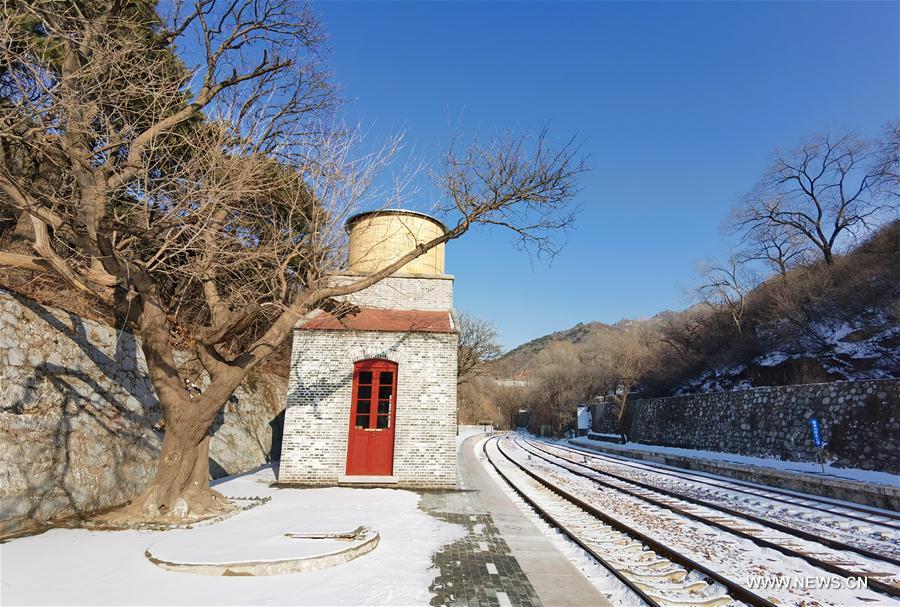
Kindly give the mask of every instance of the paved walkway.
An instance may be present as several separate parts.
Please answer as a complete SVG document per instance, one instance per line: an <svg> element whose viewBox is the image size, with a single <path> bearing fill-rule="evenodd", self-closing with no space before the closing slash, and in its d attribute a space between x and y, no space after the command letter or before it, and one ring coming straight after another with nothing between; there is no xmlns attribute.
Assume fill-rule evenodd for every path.
<svg viewBox="0 0 900 607"><path fill-rule="evenodd" d="M522 513L477 461L474 450L481 436L474 436L464 442L460 455L459 470L461 491L426 493L420 507L438 518L465 526L469 531L466 537L446 547L433 557L434 565L441 570L430 589L436 594L431 605L464 605L468 607L487 606L605 607L611 604L551 542Z"/></svg>

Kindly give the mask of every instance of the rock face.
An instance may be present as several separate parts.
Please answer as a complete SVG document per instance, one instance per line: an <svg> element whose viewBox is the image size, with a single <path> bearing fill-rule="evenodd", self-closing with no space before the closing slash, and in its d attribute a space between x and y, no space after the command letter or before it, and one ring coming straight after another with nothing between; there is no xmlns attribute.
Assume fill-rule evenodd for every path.
<svg viewBox="0 0 900 607"><path fill-rule="evenodd" d="M809 421L813 417L819 419L823 441L827 442L826 454L837 466L900 473L900 380L890 379L768 387L732 392L721 392L631 401L622 420L622 430L632 442L776 458L793 461L816 461L816 449L813 443ZM618 432L611 407L600 405L593 408L593 429L597 432Z"/></svg>
<svg viewBox="0 0 900 607"><path fill-rule="evenodd" d="M0 290L0 537L57 519L124 503L142 490L155 472L162 435L157 429L161 414L138 340L132 335ZM260 373L249 376L234 394L219 420L210 447L210 469L215 477L241 472L258 466L272 459L273 432L280 445L280 425L286 400L286 379Z"/></svg>

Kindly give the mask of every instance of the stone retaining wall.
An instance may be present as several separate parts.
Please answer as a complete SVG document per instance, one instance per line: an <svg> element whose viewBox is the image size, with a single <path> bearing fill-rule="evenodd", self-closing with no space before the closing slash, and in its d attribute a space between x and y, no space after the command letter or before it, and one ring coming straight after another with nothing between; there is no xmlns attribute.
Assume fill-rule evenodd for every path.
<svg viewBox="0 0 900 607"><path fill-rule="evenodd" d="M631 442L775 458L793 461L816 461L816 450L810 433L809 418L816 417L820 422L824 441L828 442L827 455L838 466L900 473L900 380L870 380L756 388L742 391L689 395L656 399L637 399L628 404L621 428ZM612 408L606 404L593 407L593 431L603 433L618 432Z"/></svg>
<svg viewBox="0 0 900 607"><path fill-rule="evenodd" d="M147 374L143 355L135 336L60 310L47 307L0 289L0 537L57 519L125 503L146 486L155 471L162 434L158 431L161 412ZM287 380L271 374L253 374L237 389L220 419L210 446L210 469L215 477L241 472L258 466L271 459L273 431L279 444Z"/></svg>

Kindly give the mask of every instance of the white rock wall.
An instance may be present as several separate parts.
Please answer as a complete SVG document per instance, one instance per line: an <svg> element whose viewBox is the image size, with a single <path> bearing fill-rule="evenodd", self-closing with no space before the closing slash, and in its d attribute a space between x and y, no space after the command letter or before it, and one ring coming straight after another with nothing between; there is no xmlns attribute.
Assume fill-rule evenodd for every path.
<svg viewBox="0 0 900 607"><path fill-rule="evenodd" d="M0 536L57 519L127 502L147 484L154 474L162 434L154 430L161 416L138 342L132 335L25 299L0 289ZM221 416L210 447L211 469L216 476L240 472L263 464L270 455L273 425L284 405L286 381L276 376L254 375L241 385Z"/></svg>

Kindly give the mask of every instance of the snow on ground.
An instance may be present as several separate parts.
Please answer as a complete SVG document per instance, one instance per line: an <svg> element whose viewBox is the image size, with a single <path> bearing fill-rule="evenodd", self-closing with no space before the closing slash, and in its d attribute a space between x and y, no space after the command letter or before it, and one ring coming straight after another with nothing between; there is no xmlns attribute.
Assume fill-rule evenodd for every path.
<svg viewBox="0 0 900 607"><path fill-rule="evenodd" d="M39 535L15 539L0 545L0 597L3 605L404 605L427 605L431 597L428 588L439 571L432 568L431 556L443 546L465 535L463 528L434 518L418 509L419 496L414 492L391 489L359 489L338 487L315 489L269 488L275 477L270 466L216 483L216 489L231 497L270 496L272 501L215 524L162 532L142 531L92 531L81 529L54 529ZM346 532L360 525L367 525L381 534L379 546L371 553L346 564L319 571L275 576L245 577L215 577L167 571L155 566L143 556L146 549L165 551L165 558L177 559L180 546L188 560L206 556L238 555L240 546L246 546L251 558L276 558L285 556L288 543L283 533Z"/></svg>
<svg viewBox="0 0 900 607"><path fill-rule="evenodd" d="M840 318L829 318L809 324L808 332L786 342L780 340L781 346L769 345L769 351L753 360L752 365L758 367L775 367L792 360L810 359L815 361L828 373L845 381L894 378L900 359L900 352L894 344L900 333L900 327L879 308L870 308L860 315L848 320ZM728 368L711 368L688 380L674 391L674 395L691 394L701 392L726 392L758 388L746 376L746 366L738 365Z"/></svg>
<svg viewBox="0 0 900 607"><path fill-rule="evenodd" d="M575 444L586 445L601 445L606 449L616 451L629 450L735 463L800 473L823 476L822 465L811 462L799 462L742 455L729 453L650 445L630 442L623 444L592 440L585 437L574 438ZM852 480L885 485L896 487L900 486L900 476L891 473L849 468L834 467L826 463L824 475L847 480Z"/></svg>

